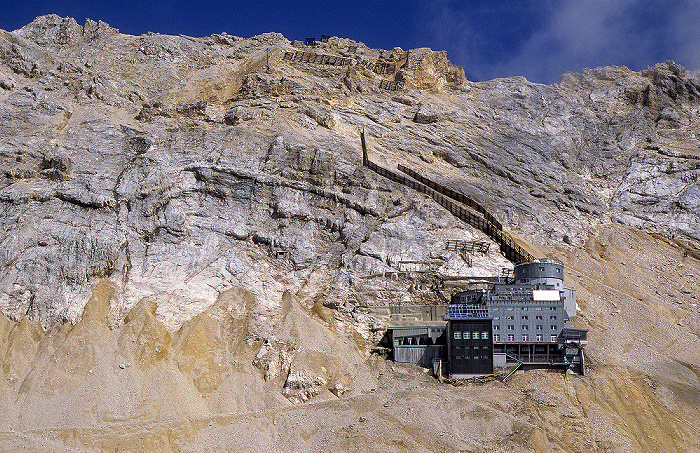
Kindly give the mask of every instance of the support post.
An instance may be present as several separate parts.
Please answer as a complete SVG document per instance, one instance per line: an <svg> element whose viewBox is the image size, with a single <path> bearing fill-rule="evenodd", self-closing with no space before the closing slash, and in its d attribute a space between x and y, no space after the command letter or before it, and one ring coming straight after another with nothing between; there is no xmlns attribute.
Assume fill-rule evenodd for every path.
<svg viewBox="0 0 700 453"><path fill-rule="evenodd" d="M368 157L366 145L364 128L361 133L361 141L363 152L363 165L366 166L368 165Z"/></svg>

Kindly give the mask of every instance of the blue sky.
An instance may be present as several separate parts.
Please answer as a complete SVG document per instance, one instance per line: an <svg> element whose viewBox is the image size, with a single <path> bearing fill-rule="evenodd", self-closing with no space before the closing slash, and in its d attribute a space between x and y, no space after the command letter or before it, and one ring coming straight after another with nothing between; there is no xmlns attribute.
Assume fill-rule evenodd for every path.
<svg viewBox="0 0 700 453"><path fill-rule="evenodd" d="M0 0L0 29L14 30L30 22L37 15L52 13L74 17L80 24L87 18L105 21L123 33L140 34L148 31L195 36L204 36L225 31L229 34L246 37L270 31L280 32L291 40L324 35L347 37L377 48L403 48L430 47L436 50L446 50L453 63L463 65L468 78L475 81L521 74L534 82L554 84L565 71L580 72L583 68L607 65L624 65L638 71L649 65L671 59L690 69L700 69L700 0L661 1L657 0L484 0L348 1L238 1L124 0L120 1L44 0L28 1Z"/></svg>

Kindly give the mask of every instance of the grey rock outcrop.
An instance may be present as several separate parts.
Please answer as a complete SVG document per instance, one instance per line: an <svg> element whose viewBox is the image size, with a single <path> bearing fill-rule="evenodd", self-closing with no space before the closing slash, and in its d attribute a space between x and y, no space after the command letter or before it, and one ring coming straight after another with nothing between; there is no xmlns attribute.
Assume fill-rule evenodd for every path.
<svg viewBox="0 0 700 453"><path fill-rule="evenodd" d="M436 122L439 120L438 114L435 112L424 106L422 106L416 113L414 116L413 121L417 123L424 124L428 124Z"/></svg>
<svg viewBox="0 0 700 453"><path fill-rule="evenodd" d="M495 255L484 261L482 270L463 268L441 250L441 238L484 238L430 202L361 169L358 134L364 128L371 139L371 152L391 166L400 161L482 202L501 221L524 234L579 244L591 222L610 214L619 221L697 240L696 156L663 151L684 136L689 149L697 149L696 136L686 133L700 101L695 81L672 61L636 73L623 68L600 68L563 76L560 85L544 86L513 78L466 85L458 68L453 68L442 54L424 50L379 52L359 46L351 68L329 66L321 72L309 63L284 60L291 44L276 33L238 40L224 36L200 39L149 34L138 37L122 35L105 24L88 21L82 28L73 20L48 15L1 39L4 70L23 78L20 89L5 91L0 101L3 171L0 199L4 205L4 250L0 306L15 319L28 314L47 323L77 319L92 282L105 275L118 283L120 302L113 307L117 319L148 294L159 300L159 313L173 328L203 309L228 285L240 285L253 292L267 310L279 306L282 288L302 288L313 273L326 267L332 290L318 289L333 307L345 299L389 300L400 296L400 284L381 297L366 277L386 275L394 262L445 259L447 273L485 273L506 263ZM356 82L370 86L389 67L403 71L404 93L388 96L375 90L349 96ZM347 52L345 40L320 43L323 52ZM286 259L271 258L280 250ZM376 67L364 62L376 57Z"/></svg>
<svg viewBox="0 0 700 453"><path fill-rule="evenodd" d="M663 233L689 237L700 241L700 183L697 178L700 173L700 156L693 158L679 158L667 155L643 153L632 157L625 178L613 197L612 206L617 213L616 218L623 222Z"/></svg>

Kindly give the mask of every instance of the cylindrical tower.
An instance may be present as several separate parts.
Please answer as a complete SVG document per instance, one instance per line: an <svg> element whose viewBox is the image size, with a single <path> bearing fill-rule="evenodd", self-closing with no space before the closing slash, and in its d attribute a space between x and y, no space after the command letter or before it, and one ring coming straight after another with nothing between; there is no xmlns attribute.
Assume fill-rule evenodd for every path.
<svg viewBox="0 0 700 453"><path fill-rule="evenodd" d="M542 285L552 285L556 289L563 289L563 265L553 260L547 258L516 264L514 270L515 284Z"/></svg>

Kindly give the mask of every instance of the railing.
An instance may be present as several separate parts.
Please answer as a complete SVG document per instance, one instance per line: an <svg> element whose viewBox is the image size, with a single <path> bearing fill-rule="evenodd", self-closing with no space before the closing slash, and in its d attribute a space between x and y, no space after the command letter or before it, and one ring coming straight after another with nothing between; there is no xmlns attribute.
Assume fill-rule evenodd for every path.
<svg viewBox="0 0 700 453"><path fill-rule="evenodd" d="M445 249L448 250L458 251L462 250L471 253L480 253L484 255L488 253L490 246L488 242L478 241L452 240L447 240L446 242Z"/></svg>
<svg viewBox="0 0 700 453"><path fill-rule="evenodd" d="M502 230L502 225L482 206L474 200L463 194L447 188L420 175L416 172L400 164L398 166L398 170L406 174L412 178L424 184L442 194L471 208L481 214L487 221L492 223L497 229Z"/></svg>
<svg viewBox="0 0 700 453"><path fill-rule="evenodd" d="M379 83L379 88L382 89L390 91L396 91L404 88L406 82L402 81L397 81L381 80Z"/></svg>
<svg viewBox="0 0 700 453"><path fill-rule="evenodd" d="M390 74L396 72L397 66L395 63L391 63L375 61L359 60L360 65L377 74Z"/></svg>
<svg viewBox="0 0 700 453"><path fill-rule="evenodd" d="M502 382L504 382L505 383L507 379L519 369L523 364L524 363L517 358L507 353L505 353L506 357L507 357L517 362L517 364L503 377Z"/></svg>
<svg viewBox="0 0 700 453"><path fill-rule="evenodd" d="M294 52L284 52L283 60L294 62L322 64L336 66L346 66L350 64L352 60L348 58L324 54L318 54L307 52L298 51Z"/></svg>
<svg viewBox="0 0 700 453"><path fill-rule="evenodd" d="M506 233L502 231L502 225L478 203L466 196L447 188L424 177L400 164L398 169L412 178L395 173L370 161L368 157L364 132L360 134L363 151L363 164L380 175L395 182L405 185L417 191L428 195L458 218L483 232L496 242L506 258L513 262L531 261L535 258L519 245ZM452 201L453 199L468 206L482 215L478 215Z"/></svg>

